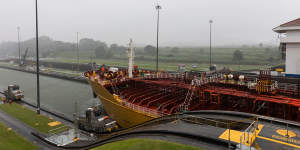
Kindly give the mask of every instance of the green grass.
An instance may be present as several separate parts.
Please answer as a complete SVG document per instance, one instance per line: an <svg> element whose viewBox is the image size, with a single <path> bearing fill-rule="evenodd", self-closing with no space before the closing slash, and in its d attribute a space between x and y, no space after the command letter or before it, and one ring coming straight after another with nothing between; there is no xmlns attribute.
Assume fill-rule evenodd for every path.
<svg viewBox="0 0 300 150"><path fill-rule="evenodd" d="M130 140L119 141L103 145L103 146L98 147L91 149L94 150L202 150L202 149L195 147L190 146L181 144L168 142L159 140L143 139L128 139Z"/></svg>
<svg viewBox="0 0 300 150"><path fill-rule="evenodd" d="M278 47L265 46L267 47L212 47L212 59L213 63L220 64L234 64L233 59L233 55L234 51L239 50L243 53L244 58L241 62L241 64L245 64L249 65L254 64L269 64L270 62L268 59L273 56L273 63L278 63L280 54ZM160 47L159 56L159 60L162 62L168 62L191 63L209 63L209 48L205 47L179 47L178 52L172 52L172 47ZM136 47L135 52L135 60L151 61L155 60L156 56L151 54L145 53L143 47ZM67 58L76 60L78 54L73 51L54 51L52 57L61 58ZM90 50L80 50L79 55L80 59L84 59L90 61L91 61L91 55L95 60L95 52ZM115 52L113 59L124 60L128 59L127 53L123 53Z"/></svg>
<svg viewBox="0 0 300 150"><path fill-rule="evenodd" d="M243 47L214 47L212 50L212 64L217 64L217 68L220 69L224 67L230 68L235 71L240 70L258 69L262 66L267 64L274 65L280 64L280 54L277 47L249 47L245 46ZM208 71L209 61L209 48L205 47L179 47L179 52L172 52L172 47L161 47L159 53L159 70L176 71L178 64L186 64L186 71L193 69L193 70ZM118 53L117 51L113 58L108 59L100 58L95 58L95 52L88 50L81 50L79 53L80 63L86 63L95 62L99 64L105 64L111 66L117 66L126 67L128 64L128 58L126 53ZM151 55L144 52L143 47L137 47L135 50L135 63L142 69L155 69L156 66L155 63L156 58L155 55ZM72 51L55 51L52 56L54 59L48 61L64 62L73 63L77 63L77 54ZM235 50L239 50L243 53L244 59L238 63L233 61L233 54ZM192 68L192 64L199 66L196 68ZM273 62L270 62L269 58L273 58ZM91 55L93 58L91 61Z"/></svg>
<svg viewBox="0 0 300 150"><path fill-rule="evenodd" d="M1 123L0 124L0 149L3 150L35 150L39 147L33 144L23 137L19 135L15 132L11 130L9 132L7 127Z"/></svg>
<svg viewBox="0 0 300 150"><path fill-rule="evenodd" d="M44 133L48 133L49 130L57 128L61 126L63 126L63 124L56 126L53 127L49 126L48 125L49 122L53 122L54 121L47 117L42 115L37 115L36 112L33 111L27 108L24 108L22 105L14 103L10 104L7 103L5 104L0 105L0 109L5 112L14 117L22 122L23 122L29 126L30 126L36 129L40 132Z"/></svg>
<svg viewBox="0 0 300 150"><path fill-rule="evenodd" d="M109 59L94 59L94 61L98 64L104 64L110 66L128 67L128 62L127 60ZM244 65L226 64L217 64L217 68L220 69L224 67L229 68L235 71L240 70L259 69L259 68L264 65ZM205 63L184 63L186 67L186 70L192 70L208 71L209 65L210 64ZM179 62L174 61L176 62L160 62L159 65L159 70L170 71L177 71L178 67L178 64L182 64ZM135 61L135 64L141 69L150 69L155 70L156 65L154 61L150 62L151 61L144 61L138 60L140 61ZM77 60L66 58L58 58L54 60L56 62L75 63L77 63ZM90 61L86 59L82 59L81 58L80 63L89 63ZM195 64L199 67L195 68L192 68L192 64Z"/></svg>

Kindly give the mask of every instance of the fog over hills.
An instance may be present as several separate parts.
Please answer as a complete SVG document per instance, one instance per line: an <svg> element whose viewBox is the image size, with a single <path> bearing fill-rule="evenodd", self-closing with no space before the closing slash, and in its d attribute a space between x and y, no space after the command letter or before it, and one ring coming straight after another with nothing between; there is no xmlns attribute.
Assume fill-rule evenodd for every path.
<svg viewBox="0 0 300 150"><path fill-rule="evenodd" d="M277 36L271 29L283 23L298 18L300 13L300 1L296 0L228 0L224 1L220 0L190 0L186 1L180 0L149 0L145 1L137 0L125 0L127 1L113 0L108 1L102 0L39 0L39 19L40 35L46 35L59 41L76 42L76 32L79 32L80 38L87 37L97 40L104 41L109 44L116 43L122 45L128 44L129 38L133 38L135 43L139 45L155 44L156 40L156 14L155 5L159 2L162 7L160 19L160 44L166 46L207 46L209 42L209 25L208 20L213 19L213 43L215 46L232 45L248 45L261 43L270 44L277 44ZM21 40L26 40L35 36L35 0L0 0L0 16L1 20L0 33L0 41L17 41L17 26L21 27Z"/></svg>

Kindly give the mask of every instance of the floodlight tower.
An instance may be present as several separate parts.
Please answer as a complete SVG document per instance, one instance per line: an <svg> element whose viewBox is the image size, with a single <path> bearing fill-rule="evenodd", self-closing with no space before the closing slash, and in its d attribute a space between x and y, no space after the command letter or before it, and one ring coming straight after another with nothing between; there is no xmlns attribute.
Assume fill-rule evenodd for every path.
<svg viewBox="0 0 300 150"><path fill-rule="evenodd" d="M212 62L211 49L212 49L211 44L211 37L212 29L212 25L213 21L211 20L209 20L210 28L210 68L209 66L211 72L212 66Z"/></svg>
<svg viewBox="0 0 300 150"><path fill-rule="evenodd" d="M159 17L160 13L159 13L162 8L158 3L155 7L157 11L157 34L156 41L157 39L156 43L157 41L156 45L157 43L156 48L156 72L158 72L158 53L159 49L158 45L159 35Z"/></svg>
<svg viewBox="0 0 300 150"><path fill-rule="evenodd" d="M36 19L36 66L37 82L37 114L40 114L40 90L39 75L39 50L38 35L38 0L35 0L35 4L36 14L35 13L36 17L35 15Z"/></svg>
<svg viewBox="0 0 300 150"><path fill-rule="evenodd" d="M77 69L79 73L79 32L76 33L77 37Z"/></svg>
<svg viewBox="0 0 300 150"><path fill-rule="evenodd" d="M19 60L19 64L21 64L21 54L20 41L20 28L18 25L17 29L18 35L18 48Z"/></svg>

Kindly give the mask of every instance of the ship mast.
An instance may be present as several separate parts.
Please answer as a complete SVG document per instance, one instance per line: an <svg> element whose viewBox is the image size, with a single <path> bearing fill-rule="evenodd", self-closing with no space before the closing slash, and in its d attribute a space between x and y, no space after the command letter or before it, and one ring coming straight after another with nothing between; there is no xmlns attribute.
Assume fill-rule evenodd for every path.
<svg viewBox="0 0 300 150"><path fill-rule="evenodd" d="M131 38L130 41L128 51L128 56L129 60L128 69L129 78L132 78L133 77L132 70L133 72L134 57L134 53L133 42Z"/></svg>

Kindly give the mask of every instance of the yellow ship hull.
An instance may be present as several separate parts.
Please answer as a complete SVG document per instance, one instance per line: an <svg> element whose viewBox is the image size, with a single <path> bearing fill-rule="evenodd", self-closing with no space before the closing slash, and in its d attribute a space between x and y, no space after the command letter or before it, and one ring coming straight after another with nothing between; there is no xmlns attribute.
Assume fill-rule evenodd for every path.
<svg viewBox="0 0 300 150"><path fill-rule="evenodd" d="M134 110L128 107L123 105L115 99L113 95L106 90L102 85L97 82L91 80L87 80L91 86L93 90L100 100L105 110L110 117L118 123L121 127L126 128L134 126L140 124L158 117L158 116L146 114L145 113Z"/></svg>

